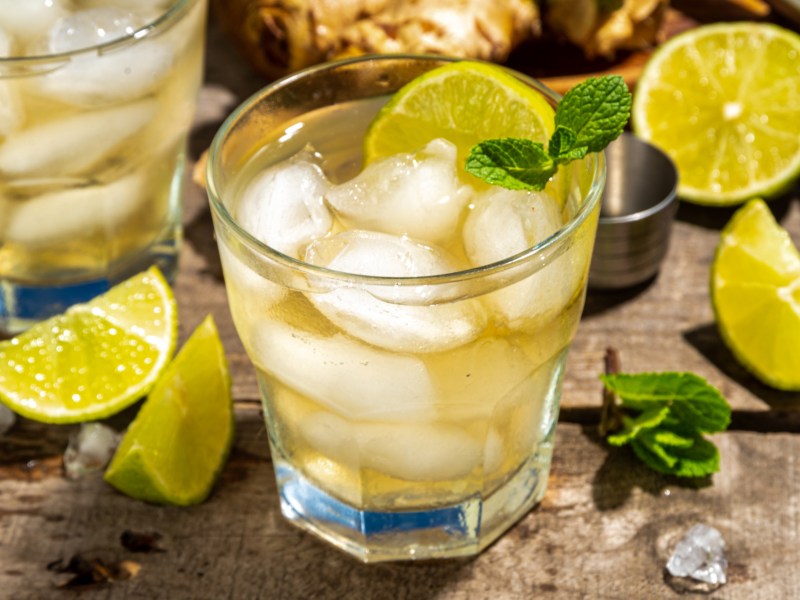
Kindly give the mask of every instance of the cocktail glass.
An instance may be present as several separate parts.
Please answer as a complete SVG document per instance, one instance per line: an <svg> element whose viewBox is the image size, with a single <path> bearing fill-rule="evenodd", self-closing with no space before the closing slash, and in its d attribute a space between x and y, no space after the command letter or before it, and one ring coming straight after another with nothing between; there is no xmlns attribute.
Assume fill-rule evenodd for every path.
<svg viewBox="0 0 800 600"><path fill-rule="evenodd" d="M489 264L423 276L364 275L319 265L320 255L356 256L381 271L380 261L397 251L411 261L444 252L431 242L365 231L338 232L347 228L327 205L334 187L359 172L362 141L370 121L392 93L418 75L448 62L436 57L386 56L358 58L314 67L269 85L240 106L223 125L209 151L208 189L232 316L240 337L257 372L283 515L290 521L365 561L441 558L475 554L497 538L544 496L551 459L565 360L581 314L605 171L602 155L594 154L561 170L547 188L565 216L563 225L536 245ZM508 219L482 214L479 228L468 218L464 230L486 242L506 237ZM281 251L262 242L252 233L263 226L281 238ZM295 232L312 231L309 249L293 247L290 238ZM558 97L533 79L517 76L555 105ZM303 170L310 179L283 180L277 169ZM245 209L243 203L265 182L270 191ZM319 185L331 185L326 199L310 198ZM306 201L304 222L290 203ZM436 220L434 214L420 214L420 223ZM246 211L268 210L254 217Z"/></svg>
<svg viewBox="0 0 800 600"><path fill-rule="evenodd" d="M0 334L11 335L74 304L88 299L154 263L171 279L176 268L181 228L181 200L185 146L202 77L206 0L79 0L34 0L0 3Z"/></svg>

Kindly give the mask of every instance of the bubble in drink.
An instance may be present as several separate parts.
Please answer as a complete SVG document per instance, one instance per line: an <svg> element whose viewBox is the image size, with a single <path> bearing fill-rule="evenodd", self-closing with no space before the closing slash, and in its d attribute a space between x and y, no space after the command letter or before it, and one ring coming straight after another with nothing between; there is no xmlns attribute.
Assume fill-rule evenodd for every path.
<svg viewBox="0 0 800 600"><path fill-rule="evenodd" d="M16 47L18 51L47 32L58 19L69 14L61 0L0 0L0 22L5 30L15 38Z"/></svg>
<svg viewBox="0 0 800 600"><path fill-rule="evenodd" d="M43 177L51 178L83 173L94 166L110 152L139 131L153 118L157 110L157 101L147 99L127 105L113 108L77 114L67 118L47 121L39 125L33 126L7 138L0 148L0 173L8 176Z"/></svg>
<svg viewBox="0 0 800 600"><path fill-rule="evenodd" d="M456 164L457 152L455 145L445 139L435 139L416 154L399 154L368 165L357 177L330 190L327 197L328 201L345 223L351 228L366 229L411 237L439 244L454 236L464 207L472 195L471 189L460 181Z"/></svg>
<svg viewBox="0 0 800 600"><path fill-rule="evenodd" d="M90 51L76 53L60 68L37 79L39 94L78 106L89 107L115 104L140 98L156 89L172 68L175 58L175 50L162 40L149 40L145 43L123 44L118 47L105 48L98 52ZM46 46L48 53L78 51L130 36L149 22L147 18L116 8L98 8L77 12L56 22L50 30Z"/></svg>
<svg viewBox="0 0 800 600"><path fill-rule="evenodd" d="M49 245L93 232L119 227L137 211L143 201L146 190L144 173L136 173L105 185L91 185L60 190L36 196L25 201L8 205L5 223L0 222L0 238L29 246Z"/></svg>
<svg viewBox="0 0 800 600"><path fill-rule="evenodd" d="M563 224L560 207L557 201L546 193L508 190L503 188L494 188L482 194L474 202L475 207L464 222L463 237L465 250L474 266L488 265L515 255L544 241L558 230ZM562 310L578 287L574 269L570 266L569 257L565 255L538 272L517 283L492 293L487 300L495 312L506 322L513 323L546 315Z"/></svg>
<svg viewBox="0 0 800 600"><path fill-rule="evenodd" d="M309 294L309 298L323 314L349 334L379 347L402 352L429 352L445 350L467 343L479 335L486 323L480 304L472 300L434 305L424 294L424 288L416 287L405 290L401 287L372 285L359 288L340 286L326 293ZM305 257L307 262L341 272L389 277L417 277L441 274L457 270L456 262L440 250L406 238L382 233L353 230L318 240L310 245Z"/></svg>
<svg viewBox="0 0 800 600"><path fill-rule="evenodd" d="M249 335L251 354L258 367L273 374L286 385L350 419L381 419L387 421L412 421L431 418L435 411L436 392L424 363L418 358L393 354L370 347L341 334L325 337L298 330L273 321L254 324L254 329Z"/></svg>
<svg viewBox="0 0 800 600"><path fill-rule="evenodd" d="M245 229L265 244L289 256L300 259L300 250L317 238L326 234L332 225L332 217L323 199L330 185L313 152L303 151L288 162L266 170L249 183L236 208L236 218Z"/></svg>

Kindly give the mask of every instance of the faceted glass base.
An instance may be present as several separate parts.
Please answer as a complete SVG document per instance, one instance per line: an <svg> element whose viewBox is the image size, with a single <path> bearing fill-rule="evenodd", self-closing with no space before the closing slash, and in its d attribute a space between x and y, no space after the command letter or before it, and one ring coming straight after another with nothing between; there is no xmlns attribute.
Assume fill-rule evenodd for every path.
<svg viewBox="0 0 800 600"><path fill-rule="evenodd" d="M313 533L364 562L437 559L475 555L494 541L535 505L545 494L553 437L549 435L537 454L487 498L470 497L457 504L421 510L407 510L392 512L367 510L349 505L325 492L279 455L273 446L273 457L280 494L281 508L285 517L301 528Z"/></svg>

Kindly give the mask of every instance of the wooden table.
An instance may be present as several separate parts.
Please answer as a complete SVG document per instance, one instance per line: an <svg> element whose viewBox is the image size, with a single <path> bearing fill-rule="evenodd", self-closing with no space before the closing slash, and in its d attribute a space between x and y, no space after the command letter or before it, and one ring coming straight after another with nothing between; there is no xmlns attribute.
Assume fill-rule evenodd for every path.
<svg viewBox="0 0 800 600"><path fill-rule="evenodd" d="M62 476L61 457L72 427L45 426L23 420L0 441L0 598L19 600L51 598L111 599L255 598L272 599L418 599L595 598L646 599L678 597L665 574L665 561L678 538L695 522L719 528L727 543L729 582L711 595L716 598L789 599L800 595L800 394L779 393L758 383L739 366L725 348L715 328L707 291L708 272L720 229L732 212L681 207L667 260L657 279L636 289L616 294L591 293L569 361L552 471L546 499L494 545L473 560L365 566L284 522L280 514L254 375L230 320L210 216L203 191L187 182L184 244L176 290L181 317L180 342L210 312L219 324L233 376L238 429L235 448L215 492L205 504L191 508L154 507L126 498L104 484L99 474L70 482ZM692 485L648 471L625 449L611 449L597 436L602 360L607 345L619 349L625 371L693 370L721 389L735 410L731 430L715 437L722 456L721 471L704 485ZM191 140L191 157L196 159L230 110L264 82L241 62L212 26L210 34L207 75ZM56 589L48 564L77 554L109 563L126 559L142 566L135 578L76 590ZM122 548L119 537L124 530L159 532L164 552L135 554ZM773 206L784 224L800 242L800 194L797 190ZM132 410L110 420L121 429L130 419Z"/></svg>

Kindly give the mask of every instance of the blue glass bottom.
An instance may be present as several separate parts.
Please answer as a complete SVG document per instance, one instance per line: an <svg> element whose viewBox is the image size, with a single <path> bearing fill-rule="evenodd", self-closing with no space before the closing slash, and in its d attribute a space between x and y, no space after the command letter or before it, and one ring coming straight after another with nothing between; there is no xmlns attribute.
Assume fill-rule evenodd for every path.
<svg viewBox="0 0 800 600"><path fill-rule="evenodd" d="M276 455L273 447L273 456L283 515L294 524L311 532L365 562L446 558L474 555L494 541L537 503L544 496L549 459L543 464L537 461L528 462L487 498L475 495L455 504L421 510L375 511L354 507L328 494L285 460Z"/></svg>

